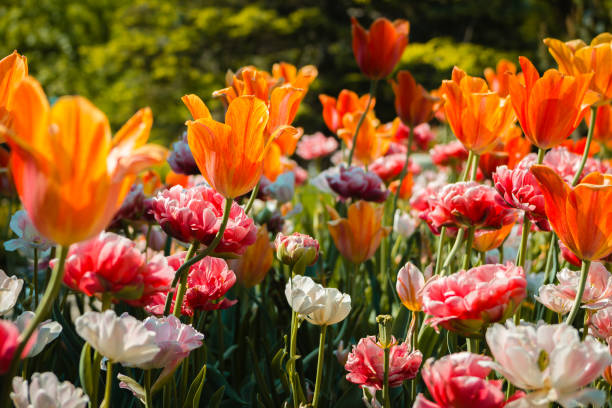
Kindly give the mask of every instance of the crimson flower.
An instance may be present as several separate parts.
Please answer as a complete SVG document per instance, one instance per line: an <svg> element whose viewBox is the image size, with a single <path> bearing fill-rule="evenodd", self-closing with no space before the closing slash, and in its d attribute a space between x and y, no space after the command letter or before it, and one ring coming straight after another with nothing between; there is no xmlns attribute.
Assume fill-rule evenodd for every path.
<svg viewBox="0 0 612 408"><path fill-rule="evenodd" d="M406 153L395 153L393 154L381 157L370 164L368 170L378 175L384 182L388 182L400 176L401 171L406 161ZM410 159L409 161L407 171L408 173L417 174L421 172L421 167Z"/></svg>

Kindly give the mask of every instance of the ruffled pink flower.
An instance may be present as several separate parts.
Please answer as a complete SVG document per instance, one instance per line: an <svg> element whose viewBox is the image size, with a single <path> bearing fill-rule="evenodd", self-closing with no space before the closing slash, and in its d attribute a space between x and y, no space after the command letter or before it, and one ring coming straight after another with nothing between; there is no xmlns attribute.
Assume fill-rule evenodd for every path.
<svg viewBox="0 0 612 408"><path fill-rule="evenodd" d="M9 370L12 359L19 344L19 340L20 332L17 326L13 322L5 320L0 320L0 374L4 374ZM28 342L21 355L22 358L25 358L36 341L36 332Z"/></svg>
<svg viewBox="0 0 612 408"><path fill-rule="evenodd" d="M406 161L406 155L401 153L397 153L390 155L384 156L377 159L372 163L370 165L368 169L379 176L384 182L389 182L394 179L399 177L402 169ZM421 172L421 167L410 159L407 169L407 173L417 174Z"/></svg>
<svg viewBox="0 0 612 408"><path fill-rule="evenodd" d="M431 158L433 163L439 166L448 166L455 169L459 168L462 163L468 159L468 152L461 142L457 141L454 141L446 144L439 144L433 147L430 151Z"/></svg>
<svg viewBox="0 0 612 408"><path fill-rule="evenodd" d="M582 156L568 151L565 147L559 146L548 151L544 157L543 164L549 166L567 182L571 183L580 165ZM581 178L592 172L597 171L603 173L607 173L609 169L604 163L597 159L589 157L586 162L582 173ZM517 166L527 169L537 162L537 156L532 153L523 158Z"/></svg>
<svg viewBox="0 0 612 408"><path fill-rule="evenodd" d="M429 146L431 142L435 139L435 135L431 129L428 123L422 123L414 128L413 146L413 150L426 150ZM398 128L394 136L394 140L403 143L407 143L410 132L409 127L404 124L400 120Z"/></svg>
<svg viewBox="0 0 612 408"><path fill-rule="evenodd" d="M326 175L326 180L330 188L335 192L344 200L351 198L357 200L361 200L379 202L385 201L389 193L379 176L370 171L366 172L361 168L353 166L347 168L341 166L338 173Z"/></svg>
<svg viewBox="0 0 612 408"><path fill-rule="evenodd" d="M475 182L460 182L445 186L436 197L431 198L428 203L428 209L421 212L420 217L425 220L433 231L439 231L442 226L466 228L473 227L477 229L498 229L515 221L515 210L506 206L495 189Z"/></svg>
<svg viewBox="0 0 612 408"><path fill-rule="evenodd" d="M348 381L363 386L373 387L378 390L382 390L384 373L384 351L381 345L377 341L376 336L369 336L361 339L348 356L345 369L349 372L346 377ZM417 375L422 359L422 355L420 351L410 351L410 346L406 343L395 344L396 340L392 338L393 345L390 350L389 381L389 386L392 388L401 386L403 381L411 379Z"/></svg>
<svg viewBox="0 0 612 408"><path fill-rule="evenodd" d="M612 276L601 262L593 262L590 266L586 284L581 301L585 309L597 310L612 306ZM540 296L539 301L548 307L549 305L546 299L555 298L564 299L572 303L575 298L580 279L580 271L571 270L566 267L557 273L559 284L553 284L543 285L540 289ZM541 296L543 291L546 292L550 291L549 295L545 297Z"/></svg>
<svg viewBox="0 0 612 408"><path fill-rule="evenodd" d="M425 286L423 290L423 304L425 313L432 316L426 322L436 328L440 326L448 330L453 331L465 336L472 336L481 334L481 329L492 323L505 320L512 315L518 306L526 297L527 281L523 269L511 263L503 264L489 264L458 272L450 276L433 278Z"/></svg>
<svg viewBox="0 0 612 408"><path fill-rule="evenodd" d="M315 239L305 234L294 232L293 234L287 235L280 233L276 237L274 242L277 258L281 260L282 263L293 266L304 257L304 264L308 266L313 265L319 257L319 242Z"/></svg>
<svg viewBox="0 0 612 408"><path fill-rule="evenodd" d="M524 211L528 218L538 226L542 230L549 231L550 227L546 215L544 201L544 197L537 180L530 170L519 164L516 168L511 170L506 166L499 166L492 176L495 187L506 203L511 207Z"/></svg>
<svg viewBox="0 0 612 408"><path fill-rule="evenodd" d="M492 368L482 366L481 362L491 362L490 357L464 352L446 355L435 362L433 358L427 359L421 371L422 377L432 397L435 402L427 400L423 394L418 395L412 408L447 408L456 407L501 408L506 404L505 394L502 388L503 380L486 380ZM521 393L512 399L524 394Z"/></svg>
<svg viewBox="0 0 612 408"><path fill-rule="evenodd" d="M157 291L168 290L175 272L168 266L163 257L157 256L147 264L144 254L137 249L136 243L122 236L108 232L102 232L93 239L72 245L69 250L65 265L64 284L73 289L84 293L89 296L100 296L105 293L110 293L116 299L132 301L133 304L138 304L138 300ZM50 262L52 266L58 261L54 260Z"/></svg>
<svg viewBox="0 0 612 408"><path fill-rule="evenodd" d="M589 322L589 333L594 336L600 339L608 341L612 338L612 307L609 307L599 310L590 317Z"/></svg>
<svg viewBox="0 0 612 408"><path fill-rule="evenodd" d="M198 185L185 189L180 186L175 186L168 190L161 191L152 200L151 211L157 221L167 234L183 242L190 242L197 241L207 246L213 240L221 225L225 198L210 187L203 185ZM256 238L256 228L252 219L247 216L244 211L237 203L233 202L230 211L229 220L221 241L214 251L218 253L229 252L243 254L247 246L253 244Z"/></svg>
<svg viewBox="0 0 612 408"><path fill-rule="evenodd" d="M321 132L317 132L312 135L303 135L297 145L296 151L297 155L305 160L310 160L329 155L338 148L338 141L333 137L327 137Z"/></svg>
<svg viewBox="0 0 612 408"><path fill-rule="evenodd" d="M424 171L415 178L412 190L412 196L410 200L410 204L412 208L418 211L423 211L428 209L430 207L428 203L431 198L436 196L441 189L447 184L447 176L444 172L438 171L435 172L431 171Z"/></svg>

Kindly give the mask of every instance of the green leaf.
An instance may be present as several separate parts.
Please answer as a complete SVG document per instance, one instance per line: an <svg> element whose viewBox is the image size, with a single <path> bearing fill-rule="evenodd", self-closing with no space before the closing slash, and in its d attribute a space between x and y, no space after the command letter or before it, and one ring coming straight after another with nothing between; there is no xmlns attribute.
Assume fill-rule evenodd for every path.
<svg viewBox="0 0 612 408"><path fill-rule="evenodd" d="M92 373L91 348L89 343L85 343L82 349L80 357L79 366L79 375L82 386L87 395L91 395L93 389L92 380Z"/></svg>
<svg viewBox="0 0 612 408"><path fill-rule="evenodd" d="M220 404L224 394L225 386L221 386L211 397L209 404L209 408L218 408ZM193 408L197 408L196 404L195 406L194 404Z"/></svg>
<svg viewBox="0 0 612 408"><path fill-rule="evenodd" d="M203 365L202 368L190 386L184 403L183 408L188 408L198 406L193 404L195 400L197 393L198 397L198 403L199 401L199 395L205 381L207 369L207 365Z"/></svg>

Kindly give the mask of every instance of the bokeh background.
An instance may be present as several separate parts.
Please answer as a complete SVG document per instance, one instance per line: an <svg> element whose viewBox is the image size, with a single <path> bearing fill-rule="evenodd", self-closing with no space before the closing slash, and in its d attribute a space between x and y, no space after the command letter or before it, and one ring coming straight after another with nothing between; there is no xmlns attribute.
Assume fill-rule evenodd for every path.
<svg viewBox="0 0 612 408"><path fill-rule="evenodd" d="M350 17L355 16L366 27L378 16L408 19L411 23L410 42L398 68L411 70L418 81L430 89L438 87L441 80L449 77L454 64L458 64L470 74L482 75L483 69L503 57L516 61L518 55L527 55L543 70L553 64L540 39L550 36L565 39L580 38L589 41L594 34L610 29L612 18L612 0L551 0L385 0L381 1L317 0L220 1L146 0L2 0L0 6L0 55L8 55L14 48L28 57L30 72L41 81L48 95L82 94L106 112L115 130L139 108L148 105L154 110L154 140L167 144L180 135L188 115L179 98L186 93L197 93L220 115L222 106L210 97L212 91L224 87L225 72L250 64L269 70L274 62L283 60L299 66L313 64L319 68L319 77L313 85L295 123L304 127L307 134L324 129L317 95L324 92L335 96L343 87L366 93L368 85L355 64L351 48ZM391 87L380 87L376 113L384 121L393 119Z"/></svg>

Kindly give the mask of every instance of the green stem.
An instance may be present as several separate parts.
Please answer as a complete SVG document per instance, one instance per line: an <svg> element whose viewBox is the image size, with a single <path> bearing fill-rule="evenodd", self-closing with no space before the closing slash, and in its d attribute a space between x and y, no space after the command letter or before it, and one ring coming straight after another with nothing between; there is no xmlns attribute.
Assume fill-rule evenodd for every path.
<svg viewBox="0 0 612 408"><path fill-rule="evenodd" d="M394 216L397 209L399 196L404 179L407 174L407 170L409 162L411 151L413 139L413 133L414 129L411 124L409 127L409 135L406 155L405 162L402 168L399 179L399 185L396 192L394 196L393 206L392 217Z"/></svg>
<svg viewBox="0 0 612 408"><path fill-rule="evenodd" d="M447 256L443 264L443 268L446 269L450 264L456 253L459 249L463 240L463 237L465 233L465 229L459 229L457 233L456 239L454 244Z"/></svg>
<svg viewBox="0 0 612 408"><path fill-rule="evenodd" d="M104 399L99 408L111 408L112 383L113 379L113 363L108 360L106 366L107 371L106 375L106 379Z"/></svg>
<svg viewBox="0 0 612 408"><path fill-rule="evenodd" d="M214 251L214 250L221 241L227 225L229 218L230 209L233 202L231 199L226 198L222 221L218 233L208 247L197 255L186 261L177 270L174 278L171 287L175 287L182 276L187 274L190 267L204 258ZM166 300L164 311L164 316L169 314L173 296L169 293Z"/></svg>
<svg viewBox="0 0 612 408"><path fill-rule="evenodd" d="M321 328L319 347L318 356L316 379L313 400L313 408L317 408L318 406L319 397L321 385L323 378L324 354L325 339L327 327L327 325L323 325Z"/></svg>
<svg viewBox="0 0 612 408"><path fill-rule="evenodd" d="M581 175L587 160L593 136L597 114L597 107L591 107L591 111L590 124L587 135L587 141L586 139L585 149L581 160L580 165L574 177L572 182L572 186L577 185L581 177Z"/></svg>
<svg viewBox="0 0 612 408"><path fill-rule="evenodd" d="M391 408L390 399L389 376L390 350L389 346L384 349L384 365L383 398L384 408Z"/></svg>
<svg viewBox="0 0 612 408"><path fill-rule="evenodd" d="M370 88L368 100L365 110L362 114L358 122L352 139L352 143L347 162L347 164L350 168L352 161L359 131L368 112L373 98L374 98L376 92L376 88L378 81L376 80L371 80L370 84Z"/></svg>
<svg viewBox="0 0 612 408"><path fill-rule="evenodd" d="M187 279L188 273L183 273L180 277L179 285L177 289L177 293L176 297L175 306L173 311L173 315L178 318L180 318L182 310L182 305L184 297L187 287ZM199 245L199 242L195 241L190 244L185 260L186 261L190 260L193 256ZM173 296L169 293L168 298L172 299Z"/></svg>
<svg viewBox="0 0 612 408"><path fill-rule="evenodd" d="M470 181L475 181L476 179L478 167L479 163L480 155L474 153L473 158L473 162L471 172Z"/></svg>
<svg viewBox="0 0 612 408"><path fill-rule="evenodd" d="M467 235L465 251L463 262L462 269L466 270L469 269L471 262L471 258L472 248L475 232L475 228L476 227L472 226L467 229Z"/></svg>
<svg viewBox="0 0 612 408"><path fill-rule="evenodd" d="M527 247L531 227L531 223L527 216L526 212L524 215L522 236L521 237L521 241L518 254L517 253L516 265L521 267L525 266Z"/></svg>
<svg viewBox="0 0 612 408"><path fill-rule="evenodd" d="M38 252L38 248L34 248L34 256L33 275L33 279L34 295L33 300L34 298L34 307L36 308L38 305L38 295L39 291L38 284L38 260L39 256Z"/></svg>
<svg viewBox="0 0 612 408"><path fill-rule="evenodd" d="M470 174L471 167L474 159L474 153L470 150L468 154L468 157L464 171L461 177L461 181L467 181Z"/></svg>
<svg viewBox="0 0 612 408"><path fill-rule="evenodd" d="M436 260L435 275L439 275L442 265L442 260L441 260L443 248L446 232L446 227L442 227L438 241L438 244L436 254Z"/></svg>
<svg viewBox="0 0 612 408"><path fill-rule="evenodd" d="M289 374L288 372L291 387L293 403L295 408L299 408L299 397L297 387L296 379L297 375L295 367L296 363L296 343L297 339L298 319L297 313L293 311L292 314L291 326L290 349L290 358L288 366Z"/></svg>
<svg viewBox="0 0 612 408"><path fill-rule="evenodd" d="M545 266L545 283L554 283L555 273L552 273L553 255L554 257L555 250L554 245L555 247L556 236L553 230L551 233L548 251L547 258Z"/></svg>
<svg viewBox="0 0 612 408"><path fill-rule="evenodd" d="M145 376L145 408L152 408L151 384L151 370L145 370L144 374Z"/></svg>
<svg viewBox="0 0 612 408"><path fill-rule="evenodd" d="M260 179L255 186L252 191L249 199L244 209L244 213L248 215L251 209L255 199L256 198L259 191L261 180L262 179Z"/></svg>
<svg viewBox="0 0 612 408"><path fill-rule="evenodd" d="M538 149L537 164L542 164L543 162L546 150L547 149L540 148Z"/></svg>
<svg viewBox="0 0 612 408"><path fill-rule="evenodd" d="M573 322L580 308L581 301L585 287L585 285L588 275L590 265L592 261L586 260L582 260L580 280L574 303L570 312L566 320L567 325L572 325Z"/></svg>
<svg viewBox="0 0 612 408"><path fill-rule="evenodd" d="M467 351L471 353L479 354L479 348L478 341L477 339L468 337L469 338L466 338L467 347Z"/></svg>

